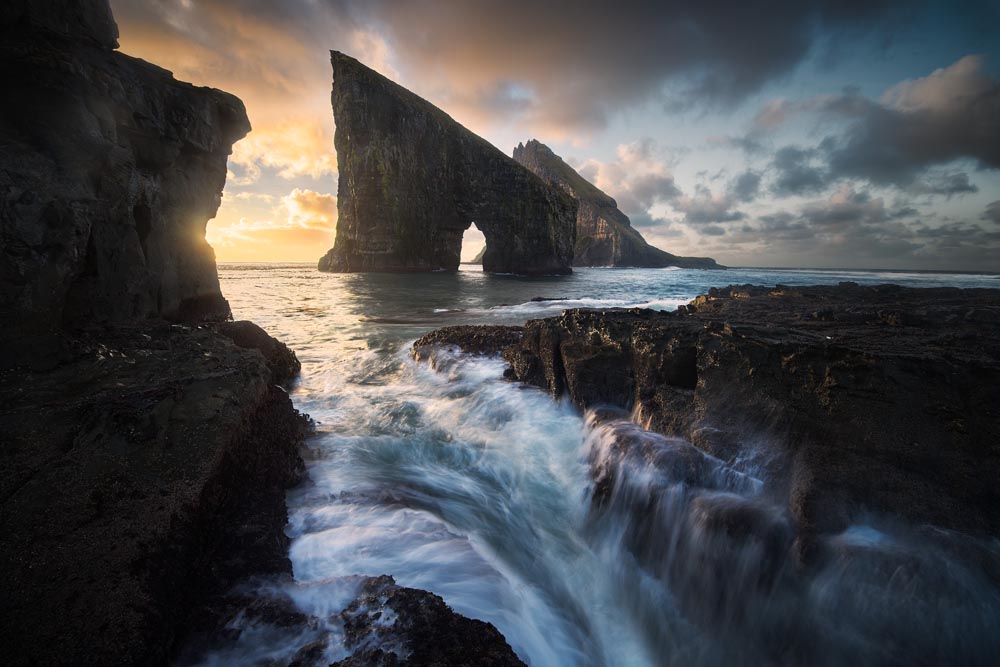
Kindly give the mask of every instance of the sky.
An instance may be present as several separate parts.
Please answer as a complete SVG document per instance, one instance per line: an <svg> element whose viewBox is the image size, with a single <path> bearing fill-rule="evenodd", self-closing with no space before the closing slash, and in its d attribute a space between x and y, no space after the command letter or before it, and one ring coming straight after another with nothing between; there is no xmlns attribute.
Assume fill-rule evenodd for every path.
<svg viewBox="0 0 1000 667"><path fill-rule="evenodd" d="M474 0L111 0L120 31L121 51L168 68L179 79L228 91L243 99L254 130L234 147L222 206L206 231L220 261L316 261L332 246L336 225L337 162L333 144L329 50L343 51L434 103L509 155L519 142L538 138L615 200L649 242L675 254L710 256L730 266L753 266L1000 271L1000 38L1000 0L973 2L782 0L767 3L695 1L629 2ZM474 256L484 241L475 229L466 233L462 257Z"/></svg>

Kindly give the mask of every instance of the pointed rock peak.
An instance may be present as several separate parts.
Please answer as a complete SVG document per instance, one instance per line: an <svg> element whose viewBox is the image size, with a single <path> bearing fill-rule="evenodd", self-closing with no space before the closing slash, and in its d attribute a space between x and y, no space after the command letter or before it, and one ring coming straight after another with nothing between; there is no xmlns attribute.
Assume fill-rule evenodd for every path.
<svg viewBox="0 0 1000 667"><path fill-rule="evenodd" d="M679 266L689 268L719 268L713 259L678 257L649 245L637 230L632 227L629 219L617 206L616 201L582 176L546 145L533 138L514 150L513 158L548 183L563 190L579 202L576 227L577 241L574 252L574 266L628 266L651 267Z"/></svg>
<svg viewBox="0 0 1000 667"><path fill-rule="evenodd" d="M337 235L334 246L319 262L319 269L338 272L455 270L459 264L463 233L474 221L488 242L483 261L484 271L523 274L569 274L575 240L576 201L452 119L447 113L349 56L331 50L333 74L332 103L336 126L335 143L339 168Z"/></svg>

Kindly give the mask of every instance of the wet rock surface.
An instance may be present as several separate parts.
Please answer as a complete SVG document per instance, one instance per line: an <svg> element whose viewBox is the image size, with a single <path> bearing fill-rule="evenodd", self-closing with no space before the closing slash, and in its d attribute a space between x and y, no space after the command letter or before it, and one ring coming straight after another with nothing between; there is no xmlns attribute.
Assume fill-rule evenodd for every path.
<svg viewBox="0 0 1000 667"><path fill-rule="evenodd" d="M643 310L569 310L559 317L527 322L520 342L506 348L507 377L539 386L556 396L566 395L582 408L607 404L627 409L638 423L660 433L683 438L723 461L731 462L753 453L772 478L785 480L781 489L805 551L813 536L842 530L852 519L870 511L901 516L913 522L978 535L1000 535L1000 492L996 484L1000 471L1000 290L908 289L892 285L865 287L845 283L834 287L777 287L735 286L714 290L672 313Z"/></svg>
<svg viewBox="0 0 1000 667"><path fill-rule="evenodd" d="M522 667L523 663L492 624L463 617L451 610L440 597L425 591L397 586L391 576L369 578L363 584L358 596L342 613L347 648L353 652L351 656L333 664L339 667L416 667L478 665L498 667Z"/></svg>
<svg viewBox="0 0 1000 667"><path fill-rule="evenodd" d="M576 225L577 234L573 260L573 266L602 266L658 268L672 266L703 269L722 268L711 258L676 256L648 244L638 231L632 227L629 218L618 209L616 201L585 179L544 144L533 139L517 146L513 153L514 159L551 185L567 193L578 202ZM472 263L481 263L481 258L477 257Z"/></svg>
<svg viewBox="0 0 1000 667"><path fill-rule="evenodd" d="M303 468L297 449L309 426L274 380L299 362L286 350L279 362L269 348L244 347L210 325L192 327L153 322L76 332L62 339L62 362L41 372L25 367L5 369L0 396L0 431L5 435L0 486L0 571L6 583L0 621L6 664L88 665L164 663L189 620L212 597L247 575L288 571L284 491L299 480ZM253 332L253 339L274 341L249 322L223 324L225 331Z"/></svg>
<svg viewBox="0 0 1000 667"><path fill-rule="evenodd" d="M438 329L422 336L413 343L413 354L416 359L421 360L427 359L434 348L442 346L454 346L466 353L487 356L499 355L508 347L520 342L523 332L523 327L497 326L472 326L460 325Z"/></svg>
<svg viewBox="0 0 1000 667"><path fill-rule="evenodd" d="M177 81L166 70L115 51L117 31L107 0L36 2L16 0L0 8L0 73L9 102L0 108L0 318L4 323L0 340L55 331L61 327L155 317L186 321L227 318L230 308L220 292L213 251L204 238L205 225L218 208L231 146L251 129L242 102L230 94Z"/></svg>
<svg viewBox="0 0 1000 667"><path fill-rule="evenodd" d="M459 265L463 232L474 222L486 237L487 248L482 259L484 271L523 274L558 274L570 272L576 233L576 201L561 191L551 187L483 139L467 130L438 108L342 53L330 52L333 69L332 107L336 123L335 143L339 169L337 234L334 247L319 261L319 270L339 272L456 270Z"/></svg>

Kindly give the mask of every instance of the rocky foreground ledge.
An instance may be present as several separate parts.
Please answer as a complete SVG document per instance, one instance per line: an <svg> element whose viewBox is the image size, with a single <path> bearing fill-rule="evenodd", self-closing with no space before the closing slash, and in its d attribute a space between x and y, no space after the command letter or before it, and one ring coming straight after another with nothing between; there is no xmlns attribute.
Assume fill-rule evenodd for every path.
<svg viewBox="0 0 1000 667"><path fill-rule="evenodd" d="M643 310L567 310L559 317L529 321L523 329L499 327L457 327L436 331L415 342L415 353L426 355L434 345L455 345L469 352L488 353L501 346L509 366L505 376L568 397L581 408L608 405L630 410L632 418L653 431L690 440L700 449L730 464L751 455L771 469L769 478L786 481L775 492L784 497L798 536L799 554L807 558L812 537L838 531L868 511L900 516L912 522L979 536L1000 536L1000 381L1000 290L922 289L842 283L838 286L792 287L733 286L712 290L672 313Z"/></svg>
<svg viewBox="0 0 1000 667"><path fill-rule="evenodd" d="M4 435L0 481L0 575L5 583L0 619L5 665L165 664L179 639L216 596L249 574L289 572L284 491L299 480L303 468L297 449L309 426L277 383L289 381L300 367L293 353L250 322L225 322L195 326L147 323L109 327L65 337L30 364L4 370L0 387L0 430Z"/></svg>

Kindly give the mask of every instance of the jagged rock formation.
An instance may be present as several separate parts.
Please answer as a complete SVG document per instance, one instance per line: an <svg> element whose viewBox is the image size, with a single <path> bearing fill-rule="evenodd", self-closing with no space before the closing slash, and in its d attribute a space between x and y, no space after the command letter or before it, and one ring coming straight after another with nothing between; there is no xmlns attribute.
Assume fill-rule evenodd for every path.
<svg viewBox="0 0 1000 667"><path fill-rule="evenodd" d="M179 82L163 69L116 52L117 30L107 0L9 1L0 6L0 69L6 98L0 109L0 441L0 576L5 583L0 620L5 665L158 665L169 661L179 636L213 596L245 575L288 571L284 493L302 471L297 447L309 426L276 383L289 381L299 368L293 353L249 322L219 322L191 327L166 321L228 319L231 311L220 290L213 253L204 238L205 224L218 208L231 146L250 129L242 103L226 93Z"/></svg>
<svg viewBox="0 0 1000 667"><path fill-rule="evenodd" d="M220 292L212 248L204 240L205 225L219 206L231 146L251 129L242 102L229 94L176 81L167 70L117 52L117 29L106 0L39 2L15 0L0 8L0 72L7 102L0 106L0 314L4 338L32 335L82 323L113 322L157 316L185 320L227 317L230 309Z"/></svg>
<svg viewBox="0 0 1000 667"><path fill-rule="evenodd" d="M702 269L723 268L710 258L676 256L649 245L637 230L632 227L629 218L617 208L616 201L585 179L545 145L533 139L524 144L518 144L513 153L513 158L551 185L561 189L576 199L579 205L576 223L577 235L573 261L573 266L663 267L673 266Z"/></svg>
<svg viewBox="0 0 1000 667"><path fill-rule="evenodd" d="M64 341L56 367L39 370L25 367L4 371L0 396L0 430L4 435L0 481L0 574L5 582L0 624L6 665L166 665L178 640L209 600L248 575L291 571L287 556L285 489L300 480L302 465L297 448L309 427L276 383L299 368L293 354L248 321L189 327L164 323L123 325L82 333Z"/></svg>
<svg viewBox="0 0 1000 667"><path fill-rule="evenodd" d="M454 270L459 266L462 234L474 222L486 237L487 248L482 261L485 271L524 274L570 273L575 237L576 203L567 195L551 187L433 105L342 53L330 52L333 69L332 107L336 124L335 143L339 169L337 234L334 247L319 261L319 270L341 272Z"/></svg>
<svg viewBox="0 0 1000 667"><path fill-rule="evenodd" d="M568 310L560 317L530 321L523 327L448 327L416 340L414 356L435 363L435 346L455 347L473 354L490 354L506 343L507 375L568 398L587 411L584 447L592 481L585 534L620 547L642 567L643 575L661 583L704 649L689 653L694 664L800 665L893 664L990 665L1000 650L1000 553L997 549L1000 460L1000 290L919 289L843 284L838 287L775 288L739 286L713 290L672 314L646 310Z"/></svg>
<svg viewBox="0 0 1000 667"><path fill-rule="evenodd" d="M1000 473L1000 410L1000 290L917 289L888 286L862 287L846 282L838 287L732 287L714 290L672 313L643 310L569 310L559 317L527 322L520 341L507 347L508 377L544 388L555 396L568 395L581 409L608 404L629 410L638 422L659 433L683 438L729 463L765 446L775 478L787 480L785 501L796 526L800 548L807 550L816 535L836 532L868 510L902 516L914 522L986 536L1000 536L998 477ZM490 335L506 342L520 332L506 329L446 328L417 341L414 346L454 344L474 352L491 349Z"/></svg>
<svg viewBox="0 0 1000 667"><path fill-rule="evenodd" d="M441 597L427 591L398 586L390 575L372 577L359 576L341 582L346 591L353 586L353 599L343 599L332 609L317 616L303 611L293 598L287 583L268 581L247 596L237 592L227 598L228 608L224 625L208 643L182 655L178 664L248 664L287 665L291 667L464 667L473 665L491 667L525 667L500 632L490 623L461 616L448 606ZM244 631L253 637L267 636L265 651L240 651L239 636Z"/></svg>
<svg viewBox="0 0 1000 667"><path fill-rule="evenodd" d="M0 628L5 666L164 665L196 637L227 635L221 623L236 604L241 615L251 603L234 598L230 587L252 576L290 577L285 490L299 481L303 468L298 447L310 428L282 388L299 372L299 362L289 349L250 322L232 322L203 230L219 205L231 145L250 129L241 101L228 94L175 81L164 69L115 52L118 32L107 0L12 0L0 6L0 66L8 102L0 106L0 464ZM390 588L391 580L378 589L413 610L413 641L440 641L426 654L435 659L483 656L502 666L520 664L494 627L455 615L430 593ZM299 665L312 655L305 647Z"/></svg>
<svg viewBox="0 0 1000 667"><path fill-rule="evenodd" d="M480 665L486 667L524 667L524 663L516 655L500 632L492 624L459 616L438 596L425 591L397 586L391 576L384 576L368 578L362 585L358 596L340 615L343 621L347 648L354 652L351 656L335 663L330 667L381 667L385 665L405 664L411 667L460 667L468 665Z"/></svg>

